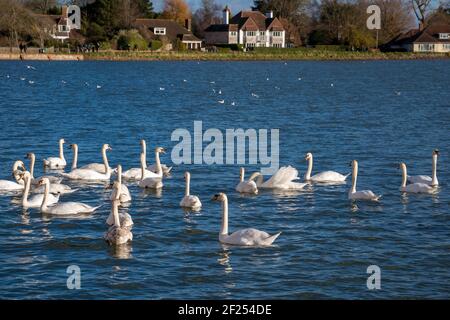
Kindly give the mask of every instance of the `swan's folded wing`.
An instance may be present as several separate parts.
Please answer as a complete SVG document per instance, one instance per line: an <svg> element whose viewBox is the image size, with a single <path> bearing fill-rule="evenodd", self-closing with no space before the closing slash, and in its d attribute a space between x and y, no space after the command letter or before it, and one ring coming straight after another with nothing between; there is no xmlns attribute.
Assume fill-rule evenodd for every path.
<svg viewBox="0 0 450 320"><path fill-rule="evenodd" d="M297 169L296 169L291 166L284 166L286 167L281 167L271 178L264 183L263 182L263 186L268 187L281 187L286 184L295 180L298 180L298 173Z"/></svg>

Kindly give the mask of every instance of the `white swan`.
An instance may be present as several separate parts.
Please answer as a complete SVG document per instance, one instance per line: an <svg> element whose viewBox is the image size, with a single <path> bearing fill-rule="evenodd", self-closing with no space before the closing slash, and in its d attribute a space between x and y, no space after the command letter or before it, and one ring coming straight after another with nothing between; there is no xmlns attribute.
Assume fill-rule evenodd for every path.
<svg viewBox="0 0 450 320"><path fill-rule="evenodd" d="M32 177L30 172L26 171L21 174L23 179L25 182L25 187L22 198L21 203L24 208L39 208L43 202L44 194L39 194L35 195L29 199L28 198L30 190ZM59 200L59 195L55 196L49 193L47 201L47 204L50 205L56 204Z"/></svg>
<svg viewBox="0 0 450 320"><path fill-rule="evenodd" d="M212 200L222 202L222 223L220 232L219 237L219 241L225 244L245 246L268 246L272 244L281 233L281 232L271 236L266 232L251 228L245 229L240 230L235 232L230 235L228 233L228 200L226 194L220 193L213 196Z"/></svg>
<svg viewBox="0 0 450 320"><path fill-rule="evenodd" d="M159 154L161 153L165 154L165 149L161 147L157 147L155 150L155 160L157 168L157 169L156 173L154 173L150 174L146 172L144 167L141 162L141 175L142 177L138 184L140 188L146 188L159 189L163 187L162 179L163 177L162 167L161 166Z"/></svg>
<svg viewBox="0 0 450 320"><path fill-rule="evenodd" d="M41 178L45 177L48 178L51 184L57 184L61 183L62 180L63 179L55 176L42 176L38 178L34 178L35 157L35 154L33 153L27 153L26 158L30 160L30 170L29 172L31 176L31 182L33 185L37 185L37 184L40 179Z"/></svg>
<svg viewBox="0 0 450 320"><path fill-rule="evenodd" d="M368 190L356 191L356 186L358 171L358 162L354 159L351 164L352 166L352 184L351 189L350 189L348 194L348 198L352 200L363 200L378 201L381 197L381 195L376 195L370 190Z"/></svg>
<svg viewBox="0 0 450 320"><path fill-rule="evenodd" d="M50 169L64 169L66 165L66 161L64 157L63 146L65 142L65 140L60 138L59 143L59 157L50 157L46 159L43 160L44 164L44 166Z"/></svg>
<svg viewBox="0 0 450 320"><path fill-rule="evenodd" d="M124 184L122 182L122 166L119 164L117 167L117 182L120 187L117 189L120 190L119 194L116 194L116 188L113 188L113 191L110 198L112 202L112 200L119 200L121 204L122 203L130 202L132 200L128 187Z"/></svg>
<svg viewBox="0 0 450 320"><path fill-rule="evenodd" d="M109 164L106 152L112 150L112 147L108 144L104 144L102 147L101 154L102 152L103 163L91 163L83 166L79 169L87 169L94 170L101 173L105 173L105 167L109 168L111 170L113 169L109 167Z"/></svg>
<svg viewBox="0 0 450 320"><path fill-rule="evenodd" d="M240 169L240 181L238 185L236 187L236 191L240 193L258 194L258 188L255 182L255 181L248 179L250 180L245 181L244 178L245 174L245 170L242 166Z"/></svg>
<svg viewBox="0 0 450 320"><path fill-rule="evenodd" d="M436 149L432 151L432 177L427 176L423 175L412 176L408 176L408 181L411 183L423 183L432 186L438 186L439 184L437 177L437 159L439 155L439 151L440 150Z"/></svg>
<svg viewBox="0 0 450 320"><path fill-rule="evenodd" d="M334 171L327 171L321 172L312 176L311 176L313 165L313 157L312 153L307 153L305 156L305 160L309 161L308 162L308 168L306 172L304 177L305 181L310 181L320 183L341 183L346 181L346 178L351 174L343 175Z"/></svg>
<svg viewBox="0 0 450 320"><path fill-rule="evenodd" d="M114 200L116 201L112 201L112 213L114 217L114 225L110 227L104 235L104 239L111 245L120 245L126 243L133 240L133 235L131 231L128 227L121 226L120 221L118 210L119 200Z"/></svg>
<svg viewBox="0 0 450 320"><path fill-rule="evenodd" d="M301 190L308 184L304 183L293 182L299 179L298 175L298 171L294 168L290 166L286 166L281 168L268 180L263 183L263 177L260 172L253 173L248 180L255 181L258 188L265 188L287 190Z"/></svg>
<svg viewBox="0 0 450 320"><path fill-rule="evenodd" d="M16 160L13 165L12 174L14 178L15 181L23 186L25 185L25 183L23 179L21 174L25 171L26 171L26 167L23 161L19 160Z"/></svg>
<svg viewBox="0 0 450 320"><path fill-rule="evenodd" d="M69 148L73 150L73 158L72 163L71 170L73 170L77 169L78 153L78 145L76 144L71 144L70 143Z"/></svg>
<svg viewBox="0 0 450 320"><path fill-rule="evenodd" d="M72 169L70 173L60 173L62 176L72 180L91 181L106 181L110 179L112 170L109 165L106 155L106 149L108 149L109 145L105 145L102 151L104 150L104 158L103 170L99 171L92 169L82 168L76 168L77 162L78 147L76 144L72 144L72 148L74 151L74 161L71 167L75 167L76 169Z"/></svg>
<svg viewBox="0 0 450 320"><path fill-rule="evenodd" d="M198 196L192 195L190 195L190 174L189 172L185 172L185 183L186 187L185 191L185 195L182 199L180 203L180 206L186 208L190 208L196 210L200 209L202 205L202 204Z"/></svg>
<svg viewBox="0 0 450 320"><path fill-rule="evenodd" d="M111 201L113 202L115 201L119 201L119 204L123 202L120 199L120 191L123 186L119 181L115 181L113 185L113 189L111 197ZM133 224L133 221L131 217L128 213L119 213L120 226L125 227L131 228ZM107 219L106 218L106 223L111 226L114 225L114 214L112 210L111 212Z"/></svg>
<svg viewBox="0 0 450 320"><path fill-rule="evenodd" d="M42 213L54 215L74 215L78 214L87 213L85 214L91 213L98 209L101 206L93 207L83 203L77 202L68 202L58 203L54 205L49 207L48 204L50 192L49 193L50 185L48 178L44 178L39 181L39 185L45 186L45 190L43 200L40 209Z"/></svg>
<svg viewBox="0 0 450 320"><path fill-rule="evenodd" d="M151 175L152 171L153 173L157 171L157 167L156 163L153 165L147 166L146 157L146 142L143 138L140 143L141 143L141 147L140 162L141 166L138 168L132 168L128 170L123 173L123 178L129 180L141 180L142 178L142 173L141 169L143 164L145 171L145 173ZM164 164L161 164L162 171L165 175L169 174L172 168L173 167L168 167Z"/></svg>
<svg viewBox="0 0 450 320"><path fill-rule="evenodd" d="M429 194L434 193L438 190L437 189L436 187L431 187L430 185L422 183L414 183L407 185L407 169L406 164L402 162L401 164L400 162L400 168L402 171L402 183L400 189L401 192L412 193L425 193Z"/></svg>
<svg viewBox="0 0 450 320"><path fill-rule="evenodd" d="M26 170L23 162L19 160L18 160L14 162L12 175L16 181L4 180L0 180L0 192L12 192L19 191L24 189L24 181L22 178L21 173ZM18 170L21 169L23 170Z"/></svg>

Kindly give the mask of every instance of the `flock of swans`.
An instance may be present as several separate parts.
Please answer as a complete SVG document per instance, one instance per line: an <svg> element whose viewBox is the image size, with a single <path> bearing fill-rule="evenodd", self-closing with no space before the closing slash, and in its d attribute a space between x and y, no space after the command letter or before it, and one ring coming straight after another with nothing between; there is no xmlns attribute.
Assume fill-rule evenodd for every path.
<svg viewBox="0 0 450 320"><path fill-rule="evenodd" d="M133 237L132 231L133 221L128 213L119 213L119 207L132 201L132 197L124 180L130 183L136 183L141 188L159 189L163 187L164 177L170 174L172 168L160 162L160 155L165 153L164 147L155 147L155 164L148 167L146 157L146 141L141 139L140 167L133 168L123 171L121 164L114 168L110 167L107 155L107 151L113 150L110 145L104 144L101 150L103 163L91 163L78 168L78 144L69 145L73 152L73 160L70 172L63 172L67 165L64 155L65 139L59 139L59 157L49 157L43 160L44 167L51 170L60 170L57 175L50 175L34 178L34 168L36 160L34 153L28 153L26 157L30 162L30 167L28 171L23 161L19 160L15 161L12 172L13 180L0 180L0 193L4 194L17 193L22 193L21 201L15 202L26 208L39 208L42 213L59 216L69 216L83 214L91 214L101 206L94 207L80 202L63 202L59 199L69 193L78 191L62 183L64 179L86 182L109 182L113 174L117 176L113 184L110 198L111 204L111 212L106 221L108 229L103 238L111 245L119 245L131 241ZM345 184L348 176L352 175L352 182L347 199L354 200L379 201L381 197L370 190L356 190L356 186L358 174L358 163L355 159L351 162L352 172L346 175L333 171L325 171L312 175L313 167L313 153L307 153L304 158L308 163L308 167L304 177L304 182L299 182L298 171L290 165L279 168L277 172L265 182L260 172L255 172L245 181L245 169L240 167L240 178L235 190L240 193L257 195L259 189L302 190L310 183L325 184ZM271 235L265 232L252 228L239 230L230 234L228 230L228 199L226 193L217 193L211 200L221 202L222 206L222 221L219 236L219 241L225 244L247 246L267 246L272 244L282 232ZM437 166L438 150L432 150L432 176L408 176L406 164L400 162L399 167L402 172L402 181L399 191L407 193L421 193L432 194L438 191ZM185 193L180 202L180 206L195 211L201 209L202 203L198 196L190 194L190 173L185 171Z"/></svg>

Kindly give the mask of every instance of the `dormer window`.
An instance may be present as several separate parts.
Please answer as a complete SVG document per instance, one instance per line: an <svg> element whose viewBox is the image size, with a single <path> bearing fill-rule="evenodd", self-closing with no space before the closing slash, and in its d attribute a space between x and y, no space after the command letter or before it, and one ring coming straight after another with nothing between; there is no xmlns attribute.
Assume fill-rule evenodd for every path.
<svg viewBox="0 0 450 320"><path fill-rule="evenodd" d="M166 35L166 28L162 27L155 27L154 30L154 34L157 35Z"/></svg>
<svg viewBox="0 0 450 320"><path fill-rule="evenodd" d="M450 39L450 34L448 33L439 33L439 39Z"/></svg>
<svg viewBox="0 0 450 320"><path fill-rule="evenodd" d="M59 25L58 28L59 28L59 32L66 32L68 31L68 27L65 25Z"/></svg>

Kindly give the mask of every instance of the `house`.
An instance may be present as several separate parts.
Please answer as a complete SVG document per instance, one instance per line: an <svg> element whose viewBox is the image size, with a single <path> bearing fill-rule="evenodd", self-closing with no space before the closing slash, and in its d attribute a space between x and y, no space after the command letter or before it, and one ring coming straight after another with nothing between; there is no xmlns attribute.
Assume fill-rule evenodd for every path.
<svg viewBox="0 0 450 320"><path fill-rule="evenodd" d="M166 44L164 49L171 50L176 42L179 41L189 50L200 50L202 46L202 41L193 35L191 31L191 20L186 18L184 27L175 21L164 19L136 19L133 26L147 35L146 38L160 40Z"/></svg>
<svg viewBox="0 0 450 320"><path fill-rule="evenodd" d="M205 43L211 45L220 45L239 44L246 48L259 47L274 47L283 48L286 46L285 35L285 29L279 19L273 16L273 11L269 12L265 15L258 11L241 11L230 19L231 12L227 5L223 11L223 24L212 24L205 29Z"/></svg>
<svg viewBox="0 0 450 320"><path fill-rule="evenodd" d="M443 53L450 52L450 24L432 24L425 28L413 29L405 33L401 34L382 47L387 51L397 51L420 52L428 52Z"/></svg>
<svg viewBox="0 0 450 320"><path fill-rule="evenodd" d="M68 6L61 6L61 15L37 15L37 17L41 19L41 21L45 27L45 32L49 34L51 38L62 41L63 42L73 37L78 37L79 35L78 33L70 22L68 14Z"/></svg>

